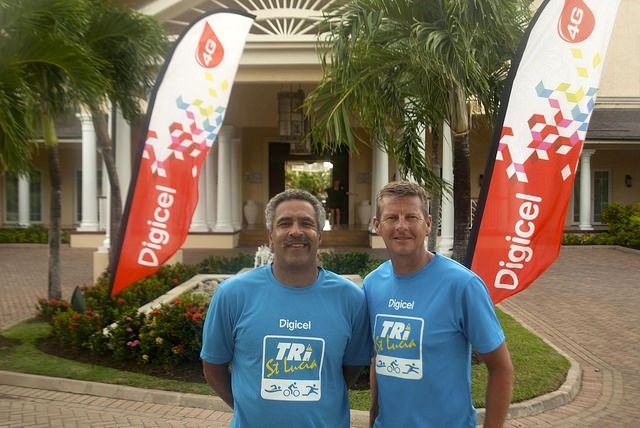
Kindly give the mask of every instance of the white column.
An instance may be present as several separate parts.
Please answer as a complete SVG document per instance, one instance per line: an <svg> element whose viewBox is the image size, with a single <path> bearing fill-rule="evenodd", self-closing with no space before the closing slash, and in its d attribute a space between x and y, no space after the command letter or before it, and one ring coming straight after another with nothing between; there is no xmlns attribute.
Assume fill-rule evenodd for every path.
<svg viewBox="0 0 640 428"><path fill-rule="evenodd" d="M389 173L388 154L377 145L375 145L373 149L373 167L372 188L371 207L372 211L371 215L372 219L376 213L377 202L376 199L378 191L386 184L389 182Z"/></svg>
<svg viewBox="0 0 640 428"><path fill-rule="evenodd" d="M132 171L131 156L131 131L130 124L124 118L119 108L116 112L115 147L115 154L116 168L118 172L119 183L121 191L122 205L124 210L128 193L128 189L130 184Z"/></svg>
<svg viewBox="0 0 640 428"><path fill-rule="evenodd" d="M232 222L234 230L238 230L242 229L243 218L242 213L242 203L243 199L242 188L242 166L241 139L236 137L231 140L231 155L232 175L231 179L232 197L231 205L232 211Z"/></svg>
<svg viewBox="0 0 640 428"><path fill-rule="evenodd" d="M596 151L592 149L583 149L580 158L580 190L579 229L582 230L593 230L591 215L591 163L590 161L591 157Z"/></svg>
<svg viewBox="0 0 640 428"><path fill-rule="evenodd" d="M206 222L206 195L207 197L206 188L206 171L200 171L198 182L198 193L199 197L191 222L189 232L207 232L208 228Z"/></svg>
<svg viewBox="0 0 640 428"><path fill-rule="evenodd" d="M232 215L230 200L232 200L231 193L232 190L231 185L231 142L234 132L234 127L227 125L221 127L220 131L217 137L218 147L218 177L217 210L215 231L220 232L233 232Z"/></svg>
<svg viewBox="0 0 640 428"><path fill-rule="evenodd" d="M19 227L25 227L25 228L30 226L30 177L25 174L20 174L18 177L18 223Z"/></svg>
<svg viewBox="0 0 640 428"><path fill-rule="evenodd" d="M98 231L99 227L98 218L97 178L97 158L96 149L97 139L91 115L84 112L78 115L81 121L82 137L82 186L81 190L82 206L82 219L77 231Z"/></svg>
<svg viewBox="0 0 640 428"><path fill-rule="evenodd" d="M441 228L441 236L437 247L439 252L448 256L452 255L454 228L454 212L453 195L447 194L443 194L441 200L441 214L440 218ZM453 186L453 150L451 132L449 124L445 122L443 127L442 169L442 179ZM434 234L438 231L432 231Z"/></svg>
<svg viewBox="0 0 640 428"><path fill-rule="evenodd" d="M215 229L217 214L217 186L218 182L217 171L218 147L214 145L210 150L206 159L205 176L206 174L206 220L208 228L211 230Z"/></svg>

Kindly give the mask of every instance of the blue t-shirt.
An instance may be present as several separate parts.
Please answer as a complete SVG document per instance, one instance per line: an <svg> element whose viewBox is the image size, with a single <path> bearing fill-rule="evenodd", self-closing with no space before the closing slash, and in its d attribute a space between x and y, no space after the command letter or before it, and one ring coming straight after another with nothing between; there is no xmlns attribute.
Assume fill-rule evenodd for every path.
<svg viewBox="0 0 640 428"><path fill-rule="evenodd" d="M475 427L476 413L471 400L470 358L472 345L481 353L492 352L504 342L504 334L496 316L485 285L477 275L456 262L437 253L426 266L412 275L394 275L391 262L387 261L365 278L364 287L369 308L371 329L374 342L379 413L374 427Z"/></svg>
<svg viewBox="0 0 640 428"><path fill-rule="evenodd" d="M361 366L369 364L372 351L366 304L363 291L360 287L336 274L320 268L317 280L310 286L299 288L285 286L275 279L270 266L265 266L231 278L224 282L214 294L204 325L201 359L210 363L219 364L231 362L231 377L234 402L234 415L230 426L235 427L349 427L349 402L343 374L343 366Z"/></svg>

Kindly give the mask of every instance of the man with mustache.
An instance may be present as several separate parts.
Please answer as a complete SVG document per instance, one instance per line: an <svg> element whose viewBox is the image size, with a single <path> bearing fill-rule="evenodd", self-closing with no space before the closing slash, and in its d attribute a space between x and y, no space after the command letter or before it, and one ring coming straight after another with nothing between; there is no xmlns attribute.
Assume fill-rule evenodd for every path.
<svg viewBox="0 0 640 428"><path fill-rule="evenodd" d="M304 190L289 189L273 197L266 206L265 215L270 245L274 254L273 263L226 280L214 294L205 322L201 355L205 377L212 388L234 411L231 427L277 427L289 425L307 427L349 427L348 383L355 379L362 366L369 363L372 345L370 340L366 303L362 289L345 279L318 266L317 254L325 219L325 212L320 201Z"/></svg>
<svg viewBox="0 0 640 428"><path fill-rule="evenodd" d="M441 255L428 252L424 243L431 230L431 220L427 207L427 193L416 183L401 181L386 184L378 193L376 215L373 222L376 231L383 239L391 258L365 277L364 287L370 313L370 323L375 345L376 356L371 365L371 425L377 428L394 427L476 427L476 413L471 400L471 345L477 350L488 371L484 427L501 427L505 420L511 396L513 370L503 331L497 319L485 285L477 275L458 263Z"/></svg>

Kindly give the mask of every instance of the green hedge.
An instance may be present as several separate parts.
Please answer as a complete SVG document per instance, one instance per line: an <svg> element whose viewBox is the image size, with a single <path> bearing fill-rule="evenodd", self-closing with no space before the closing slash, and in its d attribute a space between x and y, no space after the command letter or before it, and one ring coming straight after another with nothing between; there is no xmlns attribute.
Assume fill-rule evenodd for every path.
<svg viewBox="0 0 640 428"><path fill-rule="evenodd" d="M20 228L16 227L8 228L0 228L0 243L21 243L44 244L48 243L48 229L38 225L34 225L27 228ZM69 243L70 239L70 235L69 231L62 231L61 238L62 243Z"/></svg>
<svg viewBox="0 0 640 428"><path fill-rule="evenodd" d="M384 260L374 258L370 258L369 254L365 252L354 252L344 253L324 252L319 254L320 264L325 268L340 274L358 274L363 278L370 272L379 266Z"/></svg>
<svg viewBox="0 0 640 428"><path fill-rule="evenodd" d="M603 210L602 217L602 221L608 225L608 231L598 233L588 232L568 233L563 236L563 244L568 245L618 245L631 248L640 249L640 204L630 205L613 204Z"/></svg>

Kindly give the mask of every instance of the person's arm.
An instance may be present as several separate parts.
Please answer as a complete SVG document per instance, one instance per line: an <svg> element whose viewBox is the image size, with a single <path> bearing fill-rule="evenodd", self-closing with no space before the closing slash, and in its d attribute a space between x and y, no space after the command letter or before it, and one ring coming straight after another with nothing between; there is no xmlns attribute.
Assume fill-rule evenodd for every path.
<svg viewBox="0 0 640 428"><path fill-rule="evenodd" d="M203 361L203 371L206 381L221 399L232 409L234 408L233 401L233 396L231 386L231 377L228 364L213 364Z"/></svg>
<svg viewBox="0 0 640 428"><path fill-rule="evenodd" d="M356 381L363 367L359 366L343 366L343 374L347 387L348 388L352 386Z"/></svg>
<svg viewBox="0 0 640 428"><path fill-rule="evenodd" d="M482 362L487 366L488 372L488 380L485 399L486 403L486 410L483 428L503 427L507 414L511 399L513 379L513 369L509 353L505 343L503 343L497 349L491 352L479 355Z"/></svg>
<svg viewBox="0 0 640 428"><path fill-rule="evenodd" d="M370 400L369 423L369 427L372 428L374 425L375 420L378 414L378 405L377 394L378 396L377 387L376 371L375 362L375 356L371 359L370 372Z"/></svg>

